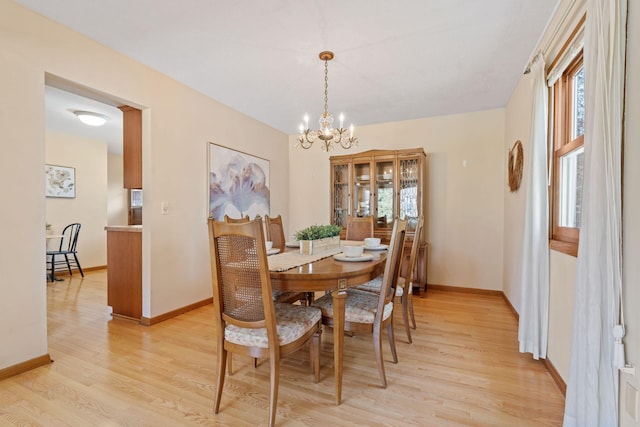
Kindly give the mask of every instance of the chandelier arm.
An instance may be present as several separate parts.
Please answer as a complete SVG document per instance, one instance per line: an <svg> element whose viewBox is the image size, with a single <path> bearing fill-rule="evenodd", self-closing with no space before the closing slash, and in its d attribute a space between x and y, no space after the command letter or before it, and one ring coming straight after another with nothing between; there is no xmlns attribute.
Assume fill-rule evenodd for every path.
<svg viewBox="0 0 640 427"><path fill-rule="evenodd" d="M343 149L348 149L352 147L357 146L357 137L351 137L345 138L343 141L342 136L338 142L339 142ZM347 129L340 129L342 130L341 135L343 134L342 133L346 132Z"/></svg>
<svg viewBox="0 0 640 427"><path fill-rule="evenodd" d="M312 144L305 141L304 140L302 136L300 136L297 138L298 144L296 144L300 147L301 147L304 149L309 149L312 145Z"/></svg>
<svg viewBox="0 0 640 427"><path fill-rule="evenodd" d="M315 141L316 138L313 134L310 139L309 136L310 132L312 134L313 132L308 129L304 131L304 136L306 140L309 144L313 144Z"/></svg>

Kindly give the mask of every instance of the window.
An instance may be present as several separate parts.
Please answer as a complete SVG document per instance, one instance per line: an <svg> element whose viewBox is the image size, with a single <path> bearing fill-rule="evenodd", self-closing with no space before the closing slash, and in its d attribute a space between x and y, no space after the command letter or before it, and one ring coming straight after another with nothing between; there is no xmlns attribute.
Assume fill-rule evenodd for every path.
<svg viewBox="0 0 640 427"><path fill-rule="evenodd" d="M553 84L553 166L552 228L550 247L572 255L577 255L581 217L583 173L584 169L584 128L585 106L583 54L581 50L569 63L563 71L561 77Z"/></svg>

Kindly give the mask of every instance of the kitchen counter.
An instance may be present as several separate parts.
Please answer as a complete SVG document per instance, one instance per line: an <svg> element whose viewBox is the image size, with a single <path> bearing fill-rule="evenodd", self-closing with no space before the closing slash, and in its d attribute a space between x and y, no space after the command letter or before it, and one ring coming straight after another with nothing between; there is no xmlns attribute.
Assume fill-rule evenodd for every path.
<svg viewBox="0 0 640 427"><path fill-rule="evenodd" d="M112 316L140 321L142 314L142 225L133 225L131 226L106 226L107 236L107 289L108 305L112 307Z"/></svg>
<svg viewBox="0 0 640 427"><path fill-rule="evenodd" d="M142 225L124 225L120 226L106 226L103 228L107 231L111 231L130 232L142 232Z"/></svg>

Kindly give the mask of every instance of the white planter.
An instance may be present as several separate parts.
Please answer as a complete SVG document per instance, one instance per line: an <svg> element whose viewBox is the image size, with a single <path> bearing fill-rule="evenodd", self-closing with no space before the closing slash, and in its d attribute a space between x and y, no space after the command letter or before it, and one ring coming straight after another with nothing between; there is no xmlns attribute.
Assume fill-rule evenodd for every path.
<svg viewBox="0 0 640 427"><path fill-rule="evenodd" d="M314 240L300 240L300 253L302 254L311 255L315 252L319 252L339 247L340 243L340 236L336 236L327 238Z"/></svg>

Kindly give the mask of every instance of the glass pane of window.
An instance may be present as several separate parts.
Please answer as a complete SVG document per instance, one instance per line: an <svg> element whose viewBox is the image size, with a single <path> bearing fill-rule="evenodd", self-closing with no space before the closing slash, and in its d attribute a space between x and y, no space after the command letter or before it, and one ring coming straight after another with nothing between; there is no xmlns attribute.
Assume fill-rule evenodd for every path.
<svg viewBox="0 0 640 427"><path fill-rule="evenodd" d="M580 147L561 157L560 161L559 202L559 226L563 227L580 228L582 193L583 174L584 166L584 147Z"/></svg>
<svg viewBox="0 0 640 427"><path fill-rule="evenodd" d="M584 134L584 118L585 110L584 87L584 67L581 67L576 74L574 74L572 81L572 103L573 107L572 116L572 140Z"/></svg>

